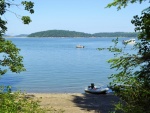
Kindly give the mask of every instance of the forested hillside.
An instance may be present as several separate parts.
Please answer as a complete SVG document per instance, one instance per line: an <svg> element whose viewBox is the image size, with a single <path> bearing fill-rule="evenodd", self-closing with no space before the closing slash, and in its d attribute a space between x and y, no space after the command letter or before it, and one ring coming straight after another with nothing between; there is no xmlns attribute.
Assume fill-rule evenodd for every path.
<svg viewBox="0 0 150 113"><path fill-rule="evenodd" d="M44 31L32 33L33 34L28 35L28 37L137 37L137 33L131 32L106 32L91 34L80 32L65 30L47 30L49 31Z"/></svg>
<svg viewBox="0 0 150 113"><path fill-rule="evenodd" d="M95 37L137 37L138 34L133 32L105 32L103 33L96 33L92 35Z"/></svg>
<svg viewBox="0 0 150 113"><path fill-rule="evenodd" d="M44 31L33 33L27 36L30 37L91 37L91 34L80 32L73 31L61 30L47 30L49 31Z"/></svg>

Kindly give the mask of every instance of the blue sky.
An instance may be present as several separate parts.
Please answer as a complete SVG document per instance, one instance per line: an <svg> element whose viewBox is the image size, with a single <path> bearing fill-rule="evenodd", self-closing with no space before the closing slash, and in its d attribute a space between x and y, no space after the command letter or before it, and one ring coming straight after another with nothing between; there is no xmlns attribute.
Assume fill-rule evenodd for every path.
<svg viewBox="0 0 150 113"><path fill-rule="evenodd" d="M149 6L149 5L148 1L141 4L138 3L134 4L129 4L126 8L122 8L119 12L116 7L109 8L105 8L107 4L113 1L114 0L32 0L35 4L34 8L35 12L34 14L30 14L25 11L24 11L22 7L17 8L13 7L8 10L10 10L20 15L27 15L31 17L32 21L33 22L28 25L24 25L20 19L16 17L16 15L10 12L7 12L2 18L9 22L8 23L7 25L8 29L6 33L7 34L11 35L24 34L29 34L35 32L49 30L57 29L58 30L63 30L78 31L87 33L108 32L133 32L135 27L131 24L131 20L135 14L141 14L141 11L145 8Z"/></svg>

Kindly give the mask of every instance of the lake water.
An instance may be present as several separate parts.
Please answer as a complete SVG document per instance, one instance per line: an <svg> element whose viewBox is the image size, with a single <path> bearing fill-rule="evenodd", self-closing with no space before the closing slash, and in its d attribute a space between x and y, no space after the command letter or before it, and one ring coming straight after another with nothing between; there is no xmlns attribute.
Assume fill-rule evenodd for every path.
<svg viewBox="0 0 150 113"><path fill-rule="evenodd" d="M20 54L24 57L24 64L27 71L23 72L19 74L9 72L3 76L2 76L0 81L0 85L11 85L13 90L20 90L28 92L45 93L83 93L86 86L90 85L90 83L101 84L105 86L109 84L110 80L107 78L113 73L115 73L115 70L111 70L107 61L109 59L113 57L113 53L106 51L100 51L96 48L101 48L108 47L113 44L112 41L113 38L10 38L7 40L10 40L18 46L21 50ZM126 40L128 38L120 38L118 46L122 47L122 40ZM86 48L75 48L79 44L84 45ZM131 47L127 47L127 51Z"/></svg>

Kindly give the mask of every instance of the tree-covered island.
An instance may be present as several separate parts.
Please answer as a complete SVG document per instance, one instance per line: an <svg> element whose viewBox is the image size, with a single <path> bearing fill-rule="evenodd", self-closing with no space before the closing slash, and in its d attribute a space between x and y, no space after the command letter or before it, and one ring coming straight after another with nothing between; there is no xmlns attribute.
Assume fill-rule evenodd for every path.
<svg viewBox="0 0 150 113"><path fill-rule="evenodd" d="M48 30L46 31L42 31L29 34L28 37L137 37L137 34L139 33L131 32L104 32L91 34L82 32L71 31L67 30Z"/></svg>

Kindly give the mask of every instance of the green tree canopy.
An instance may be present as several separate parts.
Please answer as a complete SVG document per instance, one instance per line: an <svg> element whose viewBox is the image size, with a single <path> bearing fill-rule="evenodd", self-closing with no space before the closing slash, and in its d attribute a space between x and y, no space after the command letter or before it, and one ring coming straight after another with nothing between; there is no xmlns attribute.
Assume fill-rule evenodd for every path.
<svg viewBox="0 0 150 113"><path fill-rule="evenodd" d="M142 11L141 16L136 15L131 22L131 23L135 25L135 32L139 32L138 39L138 40L132 49L136 52L135 54L131 54L127 53L124 52L124 48L117 48L118 39L116 40L112 40L115 42L115 46L113 47L108 48L109 51L114 52L115 52L115 54L114 58L113 58L108 61L111 65L111 68L117 70L117 74L113 74L109 77L113 80L110 84L111 88L114 90L116 95L120 97L121 101L116 105L116 112L131 113L131 112L136 113L149 113L150 111L149 103L150 101L150 7L149 7L147 8L146 8ZM107 7L115 6L119 9L121 9L121 7L126 7L128 3L134 3L138 2L141 3L147 0L114 0L114 2L109 4L108 5ZM123 45L126 47L127 44Z"/></svg>
<svg viewBox="0 0 150 113"><path fill-rule="evenodd" d="M15 1L13 0L0 0L0 75L2 75L6 73L9 68L12 72L20 73L19 72L26 70L25 69L22 62L23 62L23 57L19 55L19 53L20 49L19 49L10 41L6 40L2 37L5 32L7 29L6 24L8 23L4 20L2 20L2 16L9 10L6 8L10 8L12 5L19 6L13 2ZM23 93L16 92L12 94L11 93L11 87L9 87L8 85L6 93L4 90L4 87L0 86L0 112L3 113L44 113L47 111L42 108L41 109L38 103L40 101L36 101L31 98L27 98ZM30 13L34 13L33 7L33 3L31 2L23 1L22 4L23 5L25 6L25 10L29 11ZM26 16L22 16L22 20L24 24L29 24L31 21L30 17Z"/></svg>
<svg viewBox="0 0 150 113"><path fill-rule="evenodd" d="M137 2L141 4L143 2L148 1L146 0L114 0L113 2L108 4L106 7L109 8L113 6L116 6L119 11L122 7L125 8L129 3L134 4L132 3L137 3Z"/></svg>
<svg viewBox="0 0 150 113"><path fill-rule="evenodd" d="M12 8L10 7L15 5L17 8L19 5L20 4L16 4L14 0L0 0L0 56L1 54L0 59L0 75L2 75L6 73L9 68L12 72L14 72L18 73L25 70L24 66L22 62L23 62L23 57L19 55L20 48L19 50L12 42L7 40L2 37L5 33L7 29L6 25L7 23L7 21L3 20L2 17L7 11L11 11L9 10ZM24 7L25 9L23 10L29 11L31 14L34 13L33 6L34 6L33 2L29 1L30 2L24 1L21 2L21 3ZM21 20L22 20L24 24L28 24L32 21L31 20L29 16L22 16Z"/></svg>

